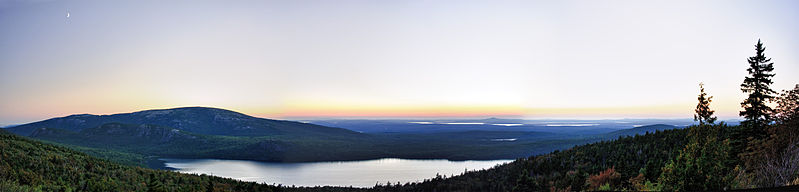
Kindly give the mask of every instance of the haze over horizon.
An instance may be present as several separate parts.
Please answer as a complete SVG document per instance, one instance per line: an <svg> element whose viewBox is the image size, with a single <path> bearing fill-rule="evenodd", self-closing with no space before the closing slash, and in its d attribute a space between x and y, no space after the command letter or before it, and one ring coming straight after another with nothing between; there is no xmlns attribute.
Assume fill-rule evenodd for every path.
<svg viewBox="0 0 799 192"><path fill-rule="evenodd" d="M490 117L543 118L692 118L700 81L714 99L711 105L720 119L737 118L744 95L739 89L748 68L746 58L754 55L754 45L759 38L766 46L766 54L775 64L774 90L790 89L799 81L799 11L799 1L627 1L609 4L588 1L329 1L194 1L190 4L181 1L0 1L0 120L0 124L24 123L73 114L109 114L188 106L218 107L264 118L293 119L306 117L369 118L404 117L413 118Z"/></svg>

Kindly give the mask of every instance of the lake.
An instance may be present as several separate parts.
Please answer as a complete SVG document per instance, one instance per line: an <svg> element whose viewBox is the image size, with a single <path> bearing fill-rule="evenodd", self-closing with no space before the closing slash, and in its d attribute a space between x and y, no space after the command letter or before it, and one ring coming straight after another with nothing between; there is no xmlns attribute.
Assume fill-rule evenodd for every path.
<svg viewBox="0 0 799 192"><path fill-rule="evenodd" d="M292 163L278 163L241 160L197 159L173 159L163 158L166 167L173 168L182 173L192 173L213 175L247 181L271 184L281 184L285 186L338 186L371 187L378 183L384 184L390 181L392 183L420 182L426 179L434 178L437 174L449 176L463 173L465 169L473 170L487 169L499 164L510 162L513 160L477 160L463 161L406 159L388 158L374 160L352 161L324 162Z"/></svg>

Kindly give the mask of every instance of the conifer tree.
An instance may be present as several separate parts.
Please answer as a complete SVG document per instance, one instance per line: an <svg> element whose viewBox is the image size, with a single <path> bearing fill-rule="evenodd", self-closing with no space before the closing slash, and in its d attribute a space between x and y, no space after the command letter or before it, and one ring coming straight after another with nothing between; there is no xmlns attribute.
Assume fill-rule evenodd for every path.
<svg viewBox="0 0 799 192"><path fill-rule="evenodd" d="M718 117L713 117L714 110L710 110L709 106L712 101L712 96L707 97L707 95L704 90L703 86L704 84L700 82L700 93L698 96L698 103L695 110L696 114L694 116L694 121L698 121L700 125L709 124L713 124Z"/></svg>
<svg viewBox="0 0 799 192"><path fill-rule="evenodd" d="M749 74L745 79L741 85L741 90L749 95L741 104L745 111L740 111L739 115L746 119L741 123L747 128L749 133L758 138L764 136L766 127L773 119L770 114L772 109L765 104L775 97L771 95L775 93L769 86L773 83L771 79L775 74L771 73L773 70L773 62L764 55L765 48L759 39L755 46L756 50L756 55L748 58L749 67L747 70Z"/></svg>

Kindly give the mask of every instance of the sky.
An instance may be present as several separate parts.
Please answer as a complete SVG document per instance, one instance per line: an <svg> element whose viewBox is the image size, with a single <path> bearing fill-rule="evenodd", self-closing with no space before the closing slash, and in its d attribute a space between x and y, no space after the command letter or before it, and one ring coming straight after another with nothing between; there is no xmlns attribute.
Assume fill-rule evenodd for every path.
<svg viewBox="0 0 799 192"><path fill-rule="evenodd" d="M700 83L704 81L706 91L714 97L711 106L721 118L736 118L745 95L739 90L748 66L745 58L754 55L754 45L760 38L766 46L766 56L773 58L776 75L772 87L776 91L792 88L799 80L799 1L459 1L164 1L96 1L0 0L0 124L24 123L73 114L108 114L173 107L202 106L224 108L260 117L284 119L319 118L384 118L509 117L535 119L550 118L692 118Z"/></svg>

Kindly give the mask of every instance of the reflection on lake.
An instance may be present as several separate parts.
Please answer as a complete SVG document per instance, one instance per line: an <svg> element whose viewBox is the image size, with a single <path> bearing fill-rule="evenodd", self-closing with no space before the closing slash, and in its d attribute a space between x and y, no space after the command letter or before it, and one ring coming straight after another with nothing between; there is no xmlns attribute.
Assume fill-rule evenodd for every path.
<svg viewBox="0 0 799 192"><path fill-rule="evenodd" d="M490 168L496 165L513 161L508 160L462 161L434 160L421 160L386 158L374 160L326 162L292 163L277 163L241 160L197 159L162 159L167 167L174 168L183 173L189 173L206 174L237 179L245 181L253 181L261 183L303 186L340 186L371 187L378 183L384 184L388 182L397 183L416 182L435 177L437 173L441 175L457 175L462 173L466 170L477 170Z"/></svg>

